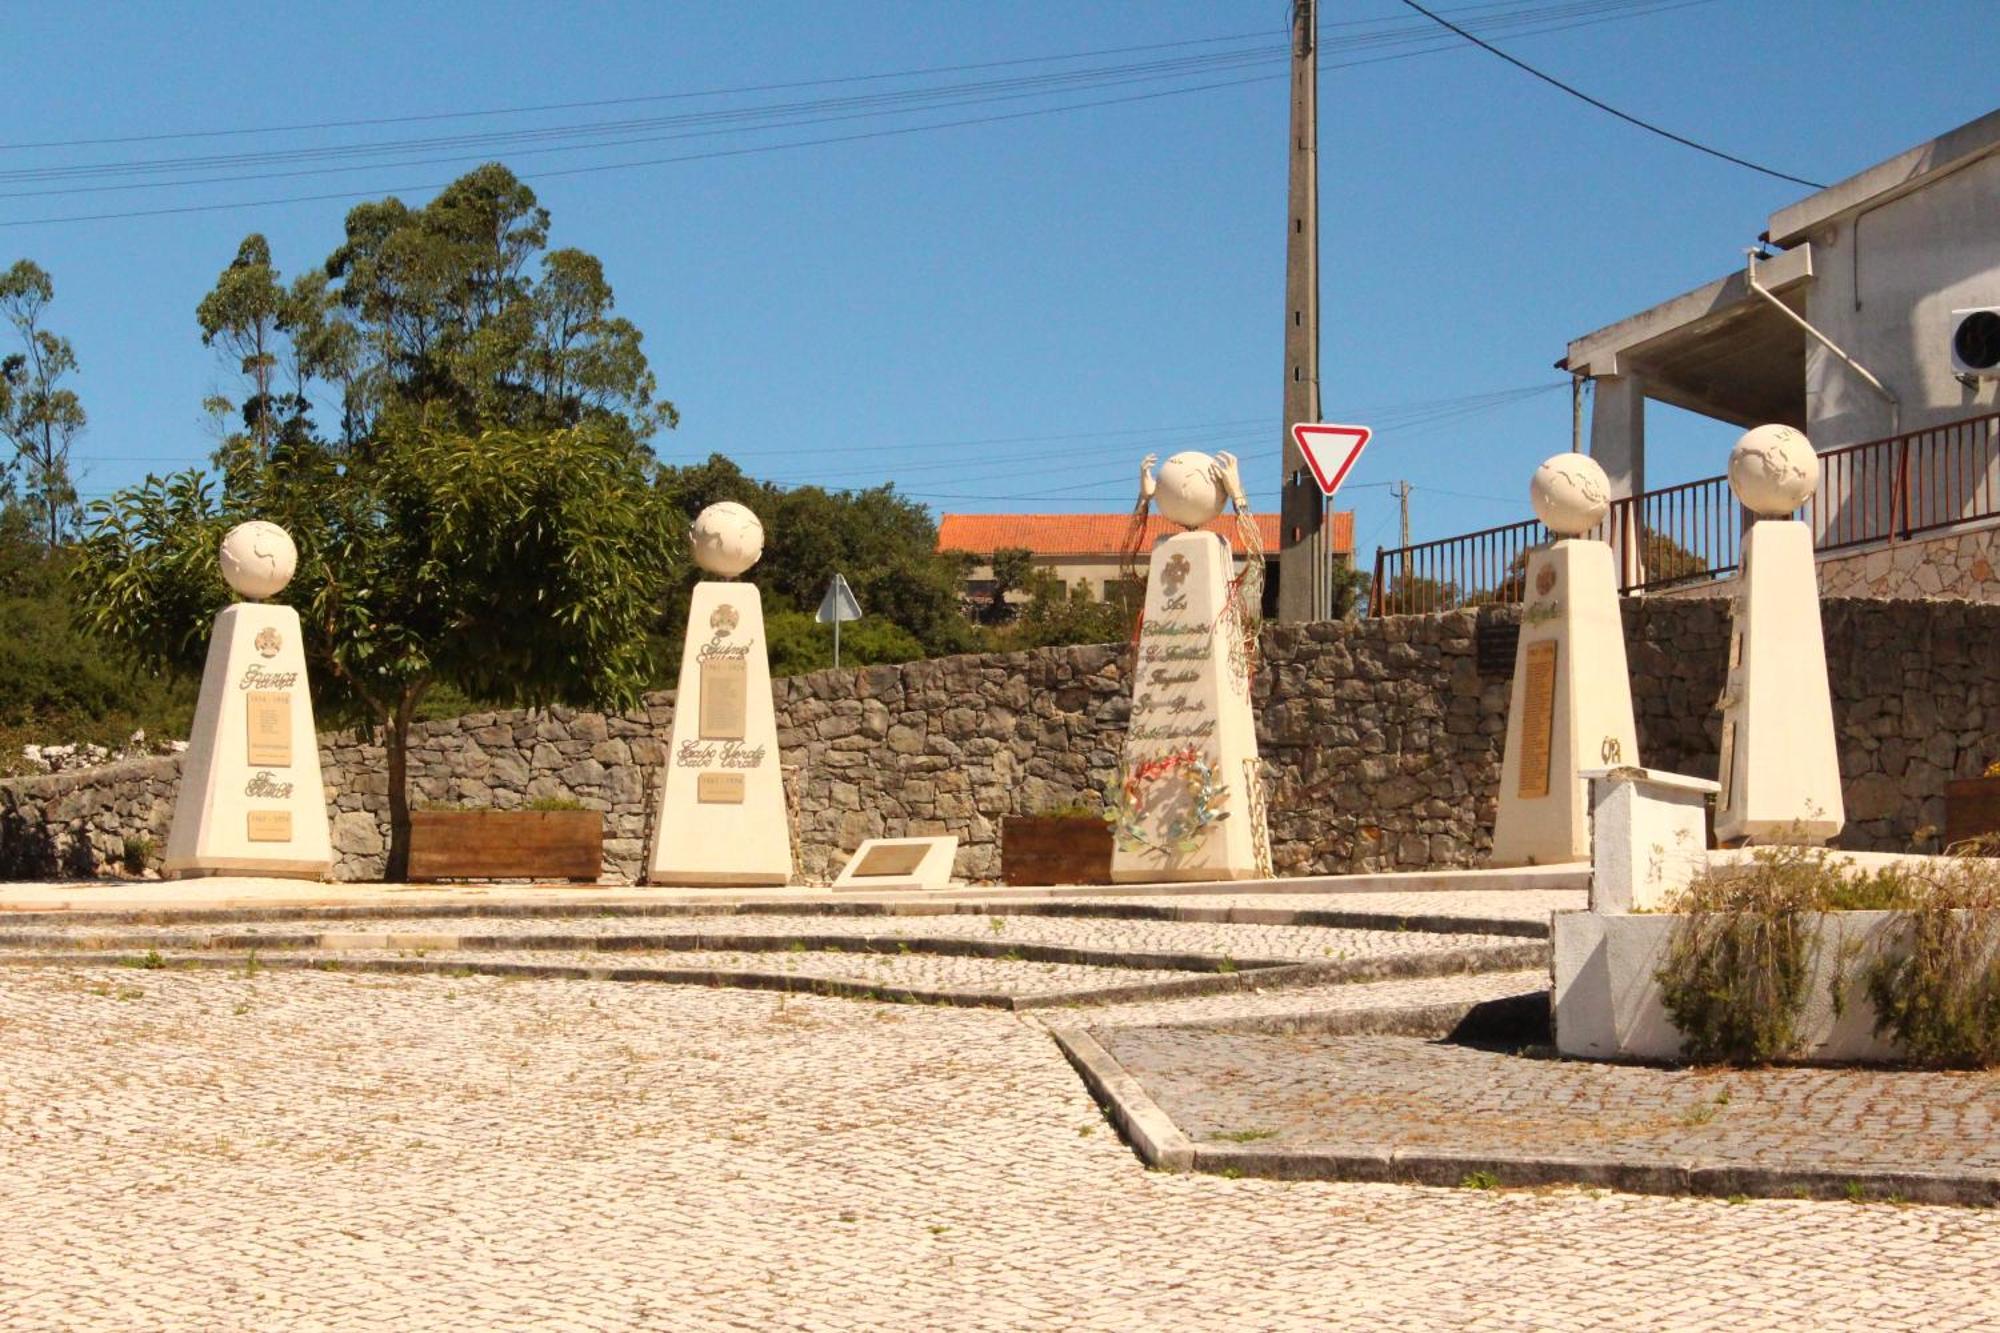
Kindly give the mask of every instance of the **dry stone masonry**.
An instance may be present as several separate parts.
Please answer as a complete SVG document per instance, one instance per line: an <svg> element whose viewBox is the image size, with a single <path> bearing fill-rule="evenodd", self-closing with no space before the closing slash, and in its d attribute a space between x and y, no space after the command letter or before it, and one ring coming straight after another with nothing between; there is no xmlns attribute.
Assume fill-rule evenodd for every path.
<svg viewBox="0 0 2000 1333"><path fill-rule="evenodd" d="M1273 858L1279 874L1464 866L1483 862L1495 812L1517 611L1491 607L1443 615L1267 627L1253 700L1266 772ZM823 881L865 837L956 834L961 878L997 876L1000 818L1091 802L1114 770L1130 706L1124 652L1110 647L1075 647L816 673L773 682L781 748L797 799L802 874ZM2000 759L2000 604L1827 599L1823 619L1848 822L1840 846L1905 850L1923 827L1942 825L1943 783ZM540 798L567 798L606 813L606 867L628 879L640 870L674 698L663 692L631 714L490 712L418 725L412 736L413 799L429 804L518 809ZM101 873L163 848L180 761L173 756L0 783L0 873L17 879ZM1623 609L1641 754L1649 767L1713 779L1730 623L1723 599L1627 599ZM381 748L346 734L320 738L339 878L378 877L386 850L386 770Z"/></svg>

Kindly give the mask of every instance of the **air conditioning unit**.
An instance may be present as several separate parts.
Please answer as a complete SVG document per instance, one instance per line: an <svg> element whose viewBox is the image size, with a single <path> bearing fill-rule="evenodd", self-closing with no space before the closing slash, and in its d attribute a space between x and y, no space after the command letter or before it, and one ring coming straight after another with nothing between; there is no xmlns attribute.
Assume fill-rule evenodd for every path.
<svg viewBox="0 0 2000 1333"><path fill-rule="evenodd" d="M2000 378L2000 307L1985 307L1952 310L1951 358L1954 374L1986 378Z"/></svg>

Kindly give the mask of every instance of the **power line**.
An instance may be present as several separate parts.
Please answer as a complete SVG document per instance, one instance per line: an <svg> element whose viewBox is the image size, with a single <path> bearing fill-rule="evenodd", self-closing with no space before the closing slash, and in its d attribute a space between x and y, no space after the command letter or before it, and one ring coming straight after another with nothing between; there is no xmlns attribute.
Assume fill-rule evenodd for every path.
<svg viewBox="0 0 2000 1333"><path fill-rule="evenodd" d="M482 143L489 147L574 134L589 136L651 124L696 123L718 119L763 120L769 122L679 134L601 138L596 142L514 150L521 156L739 132L866 118L870 114L897 114L1051 94L1065 85L1074 90L1190 74L1206 68L1244 67L1284 58L1253 49L1170 61L1106 67L943 88L906 90L860 98L700 113L688 116L422 140L290 150L230 157L1 171L0 179L59 179L72 175L141 173L190 169L206 163L300 160L347 155L408 153L429 144ZM596 173L834 144L1005 121L1237 86L1280 78L1282 74L1221 81L1118 98L1096 99L1021 112L867 131L861 133L536 172L527 179ZM1520 27L1525 36L1712 2L1708 0L1583 0L1577 3L1518 9L1482 20L1483 28ZM0 221L0 227L151 217L365 197L384 193L434 191L442 184L328 192L265 199ZM0 198L99 192L331 174L372 168L366 165L18 192ZM1399 30L1341 39L1350 47L1412 43L1411 33ZM1323 66L1339 69L1449 50L1447 45L1422 45L1416 50ZM804 115L809 109L834 105L867 105L872 109L831 115ZM466 157L402 160L404 166L472 160ZM1004 86L1026 90L979 96L984 90ZM714 94L658 94L662 98ZM888 78L894 75L866 75L850 79ZM191 132L204 136L237 131ZM1232 38L1197 39L1205 44ZM1081 57L1033 58L1053 61ZM488 113L436 113L468 116ZM1030 63L1025 59L995 64Z"/></svg>
<svg viewBox="0 0 2000 1333"><path fill-rule="evenodd" d="M1588 104L1646 131L1714 157L1772 177L1818 190L1828 188L1823 184L1773 169L1704 144L1629 114L1537 69L1442 17L1413 0L1402 0L1403 4L1476 45L1531 75Z"/></svg>
<svg viewBox="0 0 2000 1333"><path fill-rule="evenodd" d="M867 74L734 87L466 111L426 113L257 127L175 132L0 145L0 151L12 151L259 135L540 113L839 85L1080 59L1269 37L1269 32L1248 32L1211 37L1068 53Z"/></svg>
<svg viewBox="0 0 2000 1333"><path fill-rule="evenodd" d="M1029 110L763 145L757 145L664 157L548 170L534 173L524 179L537 180L681 163L744 156L794 149L902 136L938 130L1018 120L1095 107L1127 104L1282 79L1286 75L1280 73ZM394 193L413 193L443 189L447 183L330 192L278 198L0 221L1 228L225 211L239 208L358 198Z"/></svg>
<svg viewBox="0 0 2000 1333"><path fill-rule="evenodd" d="M1243 32L1195 39L815 79L554 103L252 127L167 132L0 145L0 152L265 135L401 124L411 124L658 103L915 78L1203 46L1273 37L1270 32ZM1505 0L1451 9L1482 30L1525 28L1622 11L1681 7L1670 0L1569 0L1565 3L1522 4L1517 0ZM1411 43L1415 35L1411 28L1392 19L1370 18L1325 25L1331 27L1380 28L1384 30L1332 39L1325 44L1330 50Z"/></svg>

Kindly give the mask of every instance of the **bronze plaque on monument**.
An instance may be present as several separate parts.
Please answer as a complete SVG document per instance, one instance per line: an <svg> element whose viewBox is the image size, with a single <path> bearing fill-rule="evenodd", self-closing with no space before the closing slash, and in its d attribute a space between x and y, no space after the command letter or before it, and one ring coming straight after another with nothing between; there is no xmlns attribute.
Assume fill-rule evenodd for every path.
<svg viewBox="0 0 2000 1333"><path fill-rule="evenodd" d="M917 869L932 846L929 842L912 843L888 843L873 847L852 872L854 877L908 876Z"/></svg>
<svg viewBox="0 0 2000 1333"><path fill-rule="evenodd" d="M697 803L710 803L744 804L745 800L746 785L745 774L738 772L703 772L697 775Z"/></svg>
<svg viewBox="0 0 2000 1333"><path fill-rule="evenodd" d="M254 810L247 813L247 839L252 842L290 842L292 835L292 816L290 810Z"/></svg>
<svg viewBox="0 0 2000 1333"><path fill-rule="evenodd" d="M1524 654L1524 712L1517 796L1525 800L1549 795L1558 645L1553 639L1530 643Z"/></svg>
<svg viewBox="0 0 2000 1333"><path fill-rule="evenodd" d="M705 740L743 740L746 734L747 688L747 664L741 657L708 660L700 665L699 736Z"/></svg>
<svg viewBox="0 0 2000 1333"><path fill-rule="evenodd" d="M254 768L289 767L292 763L291 710L290 695L279 692L255 691L246 694L247 763Z"/></svg>

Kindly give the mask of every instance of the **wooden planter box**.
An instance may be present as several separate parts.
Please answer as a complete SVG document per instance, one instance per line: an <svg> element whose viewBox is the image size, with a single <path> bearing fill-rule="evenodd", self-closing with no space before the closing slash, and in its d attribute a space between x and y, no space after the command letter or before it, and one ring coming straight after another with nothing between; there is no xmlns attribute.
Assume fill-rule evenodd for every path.
<svg viewBox="0 0 2000 1333"><path fill-rule="evenodd" d="M1003 818L1001 832L1002 880L1008 886L1044 886L1070 884L1107 884L1111 882L1112 839L1110 825L1096 815L1071 816L1011 816Z"/></svg>
<svg viewBox="0 0 2000 1333"><path fill-rule="evenodd" d="M2000 777L1977 777L1947 781L1945 786L1946 808L1945 846L1986 834L2000 833Z"/></svg>
<svg viewBox="0 0 2000 1333"><path fill-rule="evenodd" d="M412 811L408 877L412 882L451 879L517 879L597 881L603 869L603 814L593 810L525 811L432 811Z"/></svg>

